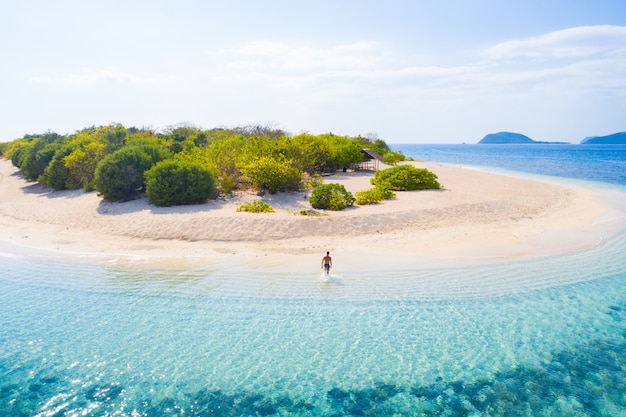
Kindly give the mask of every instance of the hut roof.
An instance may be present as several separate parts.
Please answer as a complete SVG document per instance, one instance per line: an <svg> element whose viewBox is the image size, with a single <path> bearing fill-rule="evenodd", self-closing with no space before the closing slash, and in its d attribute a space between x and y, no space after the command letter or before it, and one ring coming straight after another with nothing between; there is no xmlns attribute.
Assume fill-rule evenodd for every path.
<svg viewBox="0 0 626 417"><path fill-rule="evenodd" d="M367 149L362 149L361 151L364 155L365 159L375 159L379 161L384 163L385 162L385 158L376 152L370 149L365 148Z"/></svg>

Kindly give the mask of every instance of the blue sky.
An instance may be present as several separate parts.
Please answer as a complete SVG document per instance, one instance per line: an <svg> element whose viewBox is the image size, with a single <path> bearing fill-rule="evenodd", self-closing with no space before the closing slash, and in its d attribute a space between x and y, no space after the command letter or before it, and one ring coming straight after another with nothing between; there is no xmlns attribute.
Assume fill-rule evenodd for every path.
<svg viewBox="0 0 626 417"><path fill-rule="evenodd" d="M626 3L622 0L536 0L516 1L473 0L393 1L346 0L288 1L284 0L202 1L30 0L16 1L0 0L0 142L30 134L49 131L65 134L90 126L114 123L159 129L185 122L205 129L256 124L270 125L294 133L374 134L390 143L475 143L487 134L504 130L523 133L537 140L578 142L587 136L626 131Z"/></svg>

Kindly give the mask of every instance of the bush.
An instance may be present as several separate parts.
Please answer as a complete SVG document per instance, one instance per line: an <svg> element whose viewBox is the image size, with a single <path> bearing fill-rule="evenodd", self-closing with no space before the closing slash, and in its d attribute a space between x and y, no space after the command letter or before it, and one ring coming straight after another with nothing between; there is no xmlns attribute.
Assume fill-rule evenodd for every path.
<svg viewBox="0 0 626 417"><path fill-rule="evenodd" d="M302 210L296 212L292 212L292 214L296 215L311 216L317 217L321 216L325 216L326 214L319 212L313 209L300 209Z"/></svg>
<svg viewBox="0 0 626 417"><path fill-rule="evenodd" d="M311 196L309 200L313 208L319 209L336 210L334 211L342 210L349 206L353 205L355 200L354 196L346 190L344 186L339 184L322 184L313 189Z"/></svg>
<svg viewBox="0 0 626 417"><path fill-rule="evenodd" d="M163 206L167 207L177 205L201 203L209 199L217 197L217 189L215 180L209 169L197 164L182 161L170 160L166 160L158 163L145 172L146 186L146 194L150 202L157 206Z"/></svg>
<svg viewBox="0 0 626 417"><path fill-rule="evenodd" d="M11 159L12 165L18 168L21 168L21 162L25 153L27 153L28 149L32 146L30 142L23 140L19 140L14 142L10 148L8 149L6 157Z"/></svg>
<svg viewBox="0 0 626 417"><path fill-rule="evenodd" d="M401 191L429 189L440 189L441 187L436 175L427 169L416 168L411 165L400 165L376 172L373 178L370 180L372 184L386 188L390 190Z"/></svg>
<svg viewBox="0 0 626 417"><path fill-rule="evenodd" d="M237 210L237 212L265 213L269 213L274 212L273 207L267 203L261 200L255 200L255 201L244 204L240 206Z"/></svg>
<svg viewBox="0 0 626 417"><path fill-rule="evenodd" d="M399 152L393 151L392 152L391 150L384 153L385 161L388 165L394 165L406 159L405 155Z"/></svg>
<svg viewBox="0 0 626 417"><path fill-rule="evenodd" d="M300 188L303 191L307 191L312 189L322 184L323 184L323 177L319 174L315 173L315 174L310 175L301 181Z"/></svg>
<svg viewBox="0 0 626 417"><path fill-rule="evenodd" d="M56 151L50 162L46 167L43 173L37 180L46 187L56 190L63 190L68 188L67 183L69 176L69 172L65 164L65 159L74 149L73 145L68 144L61 147Z"/></svg>
<svg viewBox="0 0 626 417"><path fill-rule="evenodd" d="M224 194L232 194L233 190L237 188L238 187L238 183L234 180L235 176L234 174L224 174L221 179L220 183L221 189Z"/></svg>
<svg viewBox="0 0 626 417"><path fill-rule="evenodd" d="M26 146L23 146L18 154L20 156L19 163L19 168L27 181L36 181L44 172L50 162L61 145L57 143L47 144L41 139L35 139Z"/></svg>
<svg viewBox="0 0 626 417"><path fill-rule="evenodd" d="M270 156L263 156L258 159L245 164L239 167L243 176L249 180L258 191L267 191L271 194L282 191L298 190L302 176L302 172L298 169L293 167L291 161L280 160Z"/></svg>
<svg viewBox="0 0 626 417"><path fill-rule="evenodd" d="M376 186L368 190L360 191L356 193L356 199L355 203L359 205L376 204L384 200L388 200L392 199L396 197L395 193L391 190L388 189L381 186Z"/></svg>
<svg viewBox="0 0 626 417"><path fill-rule="evenodd" d="M126 201L134 198L145 188L144 172L151 168L153 163L151 157L143 151L137 147L130 146L122 148L106 156L98 165L95 172L94 187L103 198L108 201Z"/></svg>
<svg viewBox="0 0 626 417"><path fill-rule="evenodd" d="M9 142L0 142L0 157L5 157L5 155L7 152L9 148L10 144Z"/></svg>
<svg viewBox="0 0 626 417"><path fill-rule="evenodd" d="M72 189L81 187L86 191L92 191L95 172L98 164L105 156L105 144L95 141L76 148L68 155L63 158L64 165L67 171L66 187Z"/></svg>

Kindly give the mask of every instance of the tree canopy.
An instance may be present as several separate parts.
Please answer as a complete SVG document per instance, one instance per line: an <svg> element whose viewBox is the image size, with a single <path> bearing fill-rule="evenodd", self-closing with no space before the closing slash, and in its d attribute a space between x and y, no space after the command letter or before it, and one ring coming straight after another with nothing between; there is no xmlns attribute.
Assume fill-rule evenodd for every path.
<svg viewBox="0 0 626 417"><path fill-rule="evenodd" d="M122 201L135 198L146 190L146 173L162 161L172 161L147 175L153 183L152 200L161 204L185 204L215 197L215 191L229 193L236 189L251 189L271 193L300 189L303 178L310 178L321 173L334 171L362 161L362 149L369 148L383 155L389 162L405 159L402 154L392 151L383 140L336 135L331 133L316 135L304 133L293 136L279 129L265 126L249 126L226 129L220 128L205 130L192 125L182 124L168 127L159 133L145 128L125 127L119 123L99 127L93 126L65 135L50 133L28 135L1 146L2 157L11 159L12 163L21 170L25 178L56 190L82 188L86 191L96 190L105 200ZM176 193L188 196L176 199L171 195L156 197L156 186L162 194L166 173L179 176ZM196 190L185 190L186 185Z"/></svg>

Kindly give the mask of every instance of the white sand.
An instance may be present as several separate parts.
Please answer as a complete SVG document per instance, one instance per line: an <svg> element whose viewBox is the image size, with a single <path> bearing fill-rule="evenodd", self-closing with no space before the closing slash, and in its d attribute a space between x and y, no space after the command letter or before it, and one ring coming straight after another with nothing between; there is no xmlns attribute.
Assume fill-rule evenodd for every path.
<svg viewBox="0 0 626 417"><path fill-rule="evenodd" d="M188 268L203 267L222 269L253 268L274 271L298 273L318 269L323 255L328 249L335 260L335 271L389 270L555 254L581 250L595 246L610 233L610 227L603 227L608 208L598 202L596 193L584 188L569 187L430 163L413 163L437 173L444 190L397 192L397 198L377 205L358 206L339 212L328 212L322 217L303 216L293 213L310 207L303 192L273 195L262 198L275 208L276 213L254 214L235 211L242 203L260 198L252 194L238 194L199 205L165 208L153 207L144 199L121 203L106 203L95 193L85 193L79 190L55 192L25 181L9 161L0 159L0 252L21 256L78 256L137 263L158 267ZM374 173L356 172L326 177L326 183L340 183L353 192L371 188L369 180Z"/></svg>

